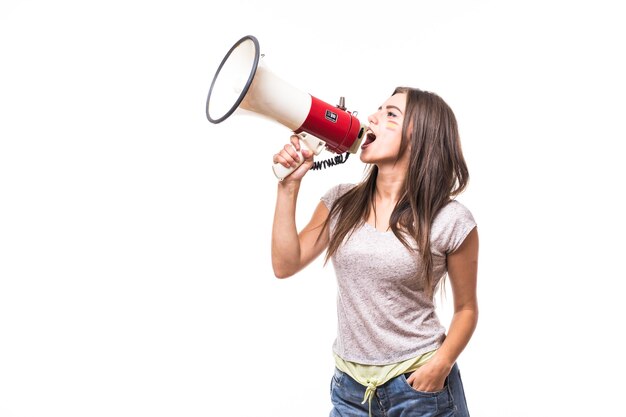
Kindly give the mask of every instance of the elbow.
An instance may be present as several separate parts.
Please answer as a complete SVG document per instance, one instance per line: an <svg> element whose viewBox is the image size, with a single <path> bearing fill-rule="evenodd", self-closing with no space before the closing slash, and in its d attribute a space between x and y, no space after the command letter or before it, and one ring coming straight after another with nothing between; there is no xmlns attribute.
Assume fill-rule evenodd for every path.
<svg viewBox="0 0 626 417"><path fill-rule="evenodd" d="M273 253L271 258L273 271L276 278L281 279L288 278L294 275L302 269L302 266L297 256L280 256L277 254Z"/></svg>
<svg viewBox="0 0 626 417"><path fill-rule="evenodd" d="M273 270L274 274L277 279L283 279L288 278L294 275L295 271L290 270L290 269L280 265L273 265Z"/></svg>
<svg viewBox="0 0 626 417"><path fill-rule="evenodd" d="M470 322L472 326L473 329L476 329L478 322L479 314L477 306L476 308L471 310Z"/></svg>
<svg viewBox="0 0 626 417"><path fill-rule="evenodd" d="M285 271L274 269L274 274L277 279L283 279L291 277L293 274L285 272Z"/></svg>
<svg viewBox="0 0 626 417"><path fill-rule="evenodd" d="M473 303L472 304L466 305L462 307L456 307L454 315L468 324L473 328L477 326L479 314L478 308L477 304Z"/></svg>

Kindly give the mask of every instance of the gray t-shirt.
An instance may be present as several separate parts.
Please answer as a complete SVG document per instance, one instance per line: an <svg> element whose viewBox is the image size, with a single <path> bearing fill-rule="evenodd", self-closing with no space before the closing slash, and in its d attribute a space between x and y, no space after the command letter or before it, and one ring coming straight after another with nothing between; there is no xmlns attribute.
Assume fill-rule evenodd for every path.
<svg viewBox="0 0 626 417"><path fill-rule="evenodd" d="M403 361L438 348L445 338L445 331L436 314L433 300L424 293L420 253L409 251L396 237L392 231L382 232L365 222L340 247L331 259L336 273L338 288L337 296L338 332L333 347L334 352L344 360L367 365L386 365ZM476 224L469 210L457 201L452 201L440 210L433 222L431 229L431 249L433 256L434 286L447 273L446 255L457 249ZM354 184L341 184L330 189L321 199L329 210L336 199L352 188ZM331 219L330 226L331 236L335 228L336 219Z"/></svg>

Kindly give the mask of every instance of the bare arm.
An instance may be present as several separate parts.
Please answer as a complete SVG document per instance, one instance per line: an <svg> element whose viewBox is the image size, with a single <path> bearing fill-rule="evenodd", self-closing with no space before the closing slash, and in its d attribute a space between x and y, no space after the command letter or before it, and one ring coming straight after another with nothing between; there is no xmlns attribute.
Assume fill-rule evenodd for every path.
<svg viewBox="0 0 626 417"><path fill-rule="evenodd" d="M450 369L469 341L475 329L478 318L478 307L476 291L477 281L478 250L479 246L478 233L475 227L467 237L461 246L453 253L448 255L448 273L452 288L454 300L454 313L446 339L437 352L438 359Z"/></svg>
<svg viewBox="0 0 626 417"><path fill-rule="evenodd" d="M288 278L301 270L323 252L328 244L328 230L324 229L318 241L320 232L329 213L324 203L320 202L314 212L307 226L298 234L295 219L296 205L302 177L306 174L312 163L313 153L303 150L305 161L297 170L278 184L277 198L272 233L272 264L275 275L279 278ZM292 136L292 145L286 145L284 149L274 157L274 161L282 164L287 167L295 161L298 157L293 148L299 150L299 143L296 136Z"/></svg>
<svg viewBox="0 0 626 417"><path fill-rule="evenodd" d="M431 360L412 374L408 381L416 389L422 391L436 391L443 388L444 382L452 367L472 336L478 320L478 307L476 291L479 241L477 229L475 227L456 251L448 255L447 261L448 265L448 275L450 279L454 300L454 313L446 339Z"/></svg>

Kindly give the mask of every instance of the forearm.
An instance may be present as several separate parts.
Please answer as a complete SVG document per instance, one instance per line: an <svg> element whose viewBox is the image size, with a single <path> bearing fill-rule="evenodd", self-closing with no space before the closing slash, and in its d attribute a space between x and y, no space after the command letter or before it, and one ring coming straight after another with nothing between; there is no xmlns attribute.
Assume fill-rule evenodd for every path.
<svg viewBox="0 0 626 417"><path fill-rule="evenodd" d="M448 333L444 342L437 352L433 359L443 366L450 368L452 367L463 350L467 345L476 327L478 318L478 307L473 307L459 310L454 313L449 329Z"/></svg>
<svg viewBox="0 0 626 417"><path fill-rule="evenodd" d="M297 197L299 192L300 182L282 182L278 184L277 198L272 231L272 264L276 277L283 278L292 275L299 269L300 259L300 246L295 217Z"/></svg>

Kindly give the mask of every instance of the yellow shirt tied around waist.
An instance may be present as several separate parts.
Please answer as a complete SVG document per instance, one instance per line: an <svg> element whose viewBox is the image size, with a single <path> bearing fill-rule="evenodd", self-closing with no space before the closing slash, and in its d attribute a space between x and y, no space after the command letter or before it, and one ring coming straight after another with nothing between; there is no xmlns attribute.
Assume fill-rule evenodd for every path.
<svg viewBox="0 0 626 417"><path fill-rule="evenodd" d="M336 354L334 354L336 367L347 374L366 388L365 394L362 403L368 402L370 417L371 417L371 401L377 388L392 379L396 377L416 370L427 362L436 353L436 349L413 358L397 363L386 365L364 365L344 360Z"/></svg>

